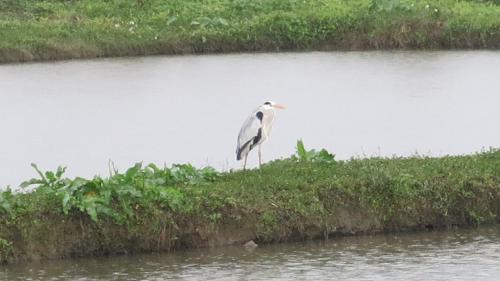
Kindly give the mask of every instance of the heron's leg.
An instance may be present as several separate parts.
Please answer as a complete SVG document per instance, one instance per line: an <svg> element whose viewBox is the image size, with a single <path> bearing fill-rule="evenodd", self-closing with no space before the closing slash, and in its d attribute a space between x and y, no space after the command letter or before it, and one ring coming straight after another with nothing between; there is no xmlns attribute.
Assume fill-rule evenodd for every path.
<svg viewBox="0 0 500 281"><path fill-rule="evenodd" d="M246 170L247 157L248 155L247 153L245 156L243 170Z"/></svg>
<svg viewBox="0 0 500 281"><path fill-rule="evenodd" d="M261 145L259 144L258 154L259 158L259 169L261 165Z"/></svg>

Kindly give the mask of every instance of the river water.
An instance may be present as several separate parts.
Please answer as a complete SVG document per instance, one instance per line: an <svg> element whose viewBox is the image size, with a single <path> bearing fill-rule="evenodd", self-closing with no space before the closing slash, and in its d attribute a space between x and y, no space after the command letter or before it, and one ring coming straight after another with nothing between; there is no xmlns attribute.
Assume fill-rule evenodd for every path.
<svg viewBox="0 0 500 281"><path fill-rule="evenodd" d="M0 187L17 184L35 174L28 164L35 162L43 169L53 169L60 165L68 165L70 176L106 175L110 159L122 170L138 161L161 163L190 162L197 166L210 165L222 170L239 167L234 152L239 127L253 108L270 99L288 105L288 109L278 112L271 138L263 147L264 160L289 156L293 153L296 140L302 138L308 148L325 147L342 159L375 155L410 155L416 153L434 155L471 153L500 145L500 51L448 51L443 52L360 52L255 54L130 58L7 65L0 65ZM0 280L272 280L498 280L500 273L500 228L496 226L478 229L338 238L329 241L261 246L253 250L231 247L162 254L72 260L0 267ZM254 166L257 158L253 154L249 160Z"/></svg>
<svg viewBox="0 0 500 281"><path fill-rule="evenodd" d="M242 123L255 107L270 99L288 105L288 109L278 112L270 140L263 145L263 160L286 157L294 153L295 140L302 138L308 148L326 148L342 159L375 155L383 156L421 154L436 155L469 153L500 146L500 78L500 51L379 52L367 52L333 52L254 54L127 58L5 65L0 65L0 188L9 185L16 186L22 181L36 175L29 163L35 162L43 169L54 169L59 165L68 166L68 176L107 175L110 159L120 171L140 161L164 164L191 162L197 166L211 165L221 170L241 167L241 163L235 161L236 136ZM255 166L257 158L254 152L249 159L249 164Z"/></svg>
<svg viewBox="0 0 500 281"><path fill-rule="evenodd" d="M40 264L19 265L0 267L0 280L444 280L499 280L500 272L500 225L475 229L445 230L417 233L390 234L371 236L334 238L325 242L292 243L273 245L262 245L252 250L241 247L227 247L161 254L76 259L63 261L51 261Z"/></svg>

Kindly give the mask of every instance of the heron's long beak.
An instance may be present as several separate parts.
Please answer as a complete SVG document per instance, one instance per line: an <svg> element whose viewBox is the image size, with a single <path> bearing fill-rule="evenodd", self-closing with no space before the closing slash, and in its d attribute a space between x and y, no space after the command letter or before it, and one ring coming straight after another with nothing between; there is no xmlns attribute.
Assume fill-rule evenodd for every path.
<svg viewBox="0 0 500 281"><path fill-rule="evenodd" d="M280 109L286 109L286 106L281 104L274 104L273 107Z"/></svg>

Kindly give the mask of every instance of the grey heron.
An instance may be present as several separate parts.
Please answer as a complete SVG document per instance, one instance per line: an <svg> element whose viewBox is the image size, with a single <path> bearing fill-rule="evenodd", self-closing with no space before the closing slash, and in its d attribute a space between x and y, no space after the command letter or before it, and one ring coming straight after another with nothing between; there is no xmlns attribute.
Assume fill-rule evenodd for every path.
<svg viewBox="0 0 500 281"><path fill-rule="evenodd" d="M252 114L247 118L239 132L236 151L236 158L238 161L244 159L244 164L243 168L245 171L248 154L252 149L258 146L259 168L261 165L261 144L268 139L274 120L275 109L283 109L286 107L269 100L254 110Z"/></svg>

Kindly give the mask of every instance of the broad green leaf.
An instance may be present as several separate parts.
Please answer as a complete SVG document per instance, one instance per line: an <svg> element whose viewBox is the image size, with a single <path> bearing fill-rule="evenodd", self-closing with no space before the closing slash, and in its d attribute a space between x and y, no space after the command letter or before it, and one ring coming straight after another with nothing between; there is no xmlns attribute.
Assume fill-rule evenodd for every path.
<svg viewBox="0 0 500 281"><path fill-rule="evenodd" d="M46 183L47 181L47 180L44 175L40 170L36 164L35 163L31 163L31 165L39 175Z"/></svg>
<svg viewBox="0 0 500 281"><path fill-rule="evenodd" d="M69 203L71 199L71 195L69 193L65 193L62 201L63 209L64 214L68 214L68 213L71 208L70 204Z"/></svg>
<svg viewBox="0 0 500 281"><path fill-rule="evenodd" d="M300 160L306 160L307 158L307 154L302 140L300 139L298 140L297 141L296 147L297 153L298 155Z"/></svg>

